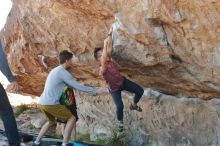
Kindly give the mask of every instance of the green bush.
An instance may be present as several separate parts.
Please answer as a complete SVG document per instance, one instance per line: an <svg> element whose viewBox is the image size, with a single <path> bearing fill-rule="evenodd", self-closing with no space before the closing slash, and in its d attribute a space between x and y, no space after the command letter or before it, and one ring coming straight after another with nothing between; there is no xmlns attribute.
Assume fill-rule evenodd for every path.
<svg viewBox="0 0 220 146"><path fill-rule="evenodd" d="M14 113L15 117L17 117L26 110L30 109L29 108L28 105L22 104L17 107L15 112Z"/></svg>
<svg viewBox="0 0 220 146"><path fill-rule="evenodd" d="M123 143L123 139L125 136L124 132L123 134L118 134L118 132L117 131L113 129L112 132L111 136L110 137L106 139L106 146L123 146L124 144Z"/></svg>
<svg viewBox="0 0 220 146"><path fill-rule="evenodd" d="M105 146L122 146L124 145L123 140L123 139L125 136L125 134L118 134L117 130L112 129L111 132L111 136L107 138L103 139L99 139L99 138L95 141L91 142L93 141L90 141L90 135L88 134L80 135L82 134L77 134L77 140L92 144L95 144Z"/></svg>
<svg viewBox="0 0 220 146"><path fill-rule="evenodd" d="M90 142L90 134L77 134L77 140L86 142Z"/></svg>
<svg viewBox="0 0 220 146"><path fill-rule="evenodd" d="M31 130L35 129L35 126L34 125L30 123L27 127L27 128Z"/></svg>

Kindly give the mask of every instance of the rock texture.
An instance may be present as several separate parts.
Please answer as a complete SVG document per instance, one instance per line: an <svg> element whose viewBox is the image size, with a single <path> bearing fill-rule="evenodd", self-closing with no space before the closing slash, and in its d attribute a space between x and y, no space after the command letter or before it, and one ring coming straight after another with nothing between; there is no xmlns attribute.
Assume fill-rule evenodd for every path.
<svg viewBox="0 0 220 146"><path fill-rule="evenodd" d="M31 94L39 95L42 91L47 74L54 67L58 65L58 52L67 49L74 53L74 64L71 71L77 79L85 84L97 86L105 84L97 75L97 66L92 56L93 47L102 47L104 39L110 26L114 26L113 36L114 42L113 57L124 75L145 87L155 89L166 94L175 96L163 96L158 100L142 100L141 104L144 110L142 114L128 111L128 101L125 99L125 120L128 130L127 145L194 145L219 145L219 101L214 98L219 98L220 92L220 14L220 0L143 0L139 1L129 0L41 0L34 1L24 0L13 0L13 7L8 17L7 24L1 32L1 36L10 65L17 76L18 81L23 87L22 92ZM91 131L92 134L100 134L109 135L108 127L112 127L115 119L114 106L110 97L85 97L85 101L80 106L81 119L78 126L81 133ZM173 98L183 96L191 98Z"/></svg>
<svg viewBox="0 0 220 146"><path fill-rule="evenodd" d="M220 126L219 121L220 103L220 99L213 99L209 101L205 101L197 98L178 98L161 94L155 98L155 94L151 94L151 89L148 94L145 92L147 96L144 96L140 104L144 109L142 113L136 112L132 112L128 109L131 101L125 93L124 99L123 99L125 107L124 112L125 117L124 120L126 132L126 138L124 139L125 145L134 146L207 146L209 145L216 146L220 145L219 141L220 137ZM98 137L109 136L111 129L115 129L115 109L111 97L96 97L96 101L91 97L81 95L83 97L83 102L79 106L79 115L80 119L77 124L77 130L81 133L89 133Z"/></svg>
<svg viewBox="0 0 220 146"><path fill-rule="evenodd" d="M175 1L161 0L126 1L122 0L115 1L109 0L65 0L61 1L55 0L40 0L36 1L20 0L13 0L13 7L9 15L6 26L2 31L2 38L12 68L17 75L18 80L24 87L23 92L39 95L42 90L43 84L49 70L58 64L57 57L60 50L67 49L73 52L75 64L73 72L78 79L89 84L96 85L102 83L97 76L94 69L94 60L92 56L93 47L99 47L103 45L103 40L106 36L108 28L113 24L114 30L114 58L119 65L124 74L146 87L154 88L173 95L183 95L191 97L199 97L205 99L210 99L219 96L220 87L219 68L220 63L219 59L220 21L220 2L217 0L188 1L182 0Z"/></svg>
<svg viewBox="0 0 220 146"><path fill-rule="evenodd" d="M124 120L126 136L123 140L125 146L220 146L220 122L219 124L220 117L220 99L214 99L207 101L196 98L177 98L174 96L169 96L147 89L144 96L141 101L140 104L143 109L142 113L131 111L129 109L131 95L127 94L123 94L123 99L125 107L124 110ZM79 120L77 123L77 133L84 134L90 134L92 139L101 138L105 139L111 136L111 130L116 128L115 108L113 104L113 101L110 96L99 96L95 97L84 94L80 94L81 100L78 104L78 110ZM45 121L43 114L39 114L37 109L33 108L24 112L17 118L18 128L22 131L32 133L38 133L40 129L34 129L39 125ZM55 135L55 131L56 127L52 127L48 134ZM0 142L2 139L1 134L0 136ZM58 134L62 134L59 130ZM40 124L35 125L36 122Z"/></svg>

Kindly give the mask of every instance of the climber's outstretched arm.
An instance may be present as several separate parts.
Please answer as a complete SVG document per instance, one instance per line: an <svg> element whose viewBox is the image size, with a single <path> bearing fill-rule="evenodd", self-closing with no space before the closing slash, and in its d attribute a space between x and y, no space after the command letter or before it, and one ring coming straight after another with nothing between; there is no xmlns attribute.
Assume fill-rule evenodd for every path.
<svg viewBox="0 0 220 146"><path fill-rule="evenodd" d="M107 60L111 59L112 45L112 27L109 32L108 36L104 41L104 45L102 54L101 59L101 68L102 72L105 72L105 65Z"/></svg>

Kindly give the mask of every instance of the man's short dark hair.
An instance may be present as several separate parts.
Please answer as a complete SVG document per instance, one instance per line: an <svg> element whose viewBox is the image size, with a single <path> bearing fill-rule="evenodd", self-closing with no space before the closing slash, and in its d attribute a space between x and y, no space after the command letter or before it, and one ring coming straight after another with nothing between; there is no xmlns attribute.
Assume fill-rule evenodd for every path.
<svg viewBox="0 0 220 146"><path fill-rule="evenodd" d="M102 48L95 48L93 54L94 52L94 57L97 61L97 56L98 52L102 50Z"/></svg>
<svg viewBox="0 0 220 146"><path fill-rule="evenodd" d="M71 59L72 59L73 55L72 53L66 50L64 50L60 52L59 57L60 64L63 64L67 61Z"/></svg>

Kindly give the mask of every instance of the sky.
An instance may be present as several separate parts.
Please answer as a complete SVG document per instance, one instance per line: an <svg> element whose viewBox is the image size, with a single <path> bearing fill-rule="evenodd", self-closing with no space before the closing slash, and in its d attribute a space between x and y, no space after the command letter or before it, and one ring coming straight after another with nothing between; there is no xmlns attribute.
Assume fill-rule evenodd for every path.
<svg viewBox="0 0 220 146"><path fill-rule="evenodd" d="M0 30L4 27L6 20L11 8L12 4L11 0L0 0Z"/></svg>
<svg viewBox="0 0 220 146"><path fill-rule="evenodd" d="M16 106L23 104L27 104L36 103L38 99L36 98L34 99L30 96L25 96L17 94L9 93L7 93L7 94L9 98L9 102L10 100L11 105ZM0 0L0 31L3 28L6 22L7 17L10 11L12 4L11 0ZM0 70L0 79L1 85L2 83L5 88L6 88L9 83L7 79L1 72Z"/></svg>

